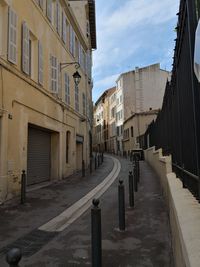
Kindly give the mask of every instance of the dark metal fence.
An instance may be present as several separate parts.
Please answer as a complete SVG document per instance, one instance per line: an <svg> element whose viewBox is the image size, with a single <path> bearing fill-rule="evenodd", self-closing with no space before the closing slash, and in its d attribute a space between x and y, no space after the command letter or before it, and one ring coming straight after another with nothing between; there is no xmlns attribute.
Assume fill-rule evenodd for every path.
<svg viewBox="0 0 200 267"><path fill-rule="evenodd" d="M175 47L171 81L167 81L162 108L158 115L157 119L151 123L144 136L140 136L140 142L143 147L154 146L157 148L162 148L165 155L172 154L173 169L176 173L178 177L182 179L184 187L188 187L193 194L198 197L200 196L199 192L200 162L200 87L194 73L193 62L194 53L195 33L198 17L198 12L199 0L181 0L178 16L178 21L176 29L177 35Z"/></svg>

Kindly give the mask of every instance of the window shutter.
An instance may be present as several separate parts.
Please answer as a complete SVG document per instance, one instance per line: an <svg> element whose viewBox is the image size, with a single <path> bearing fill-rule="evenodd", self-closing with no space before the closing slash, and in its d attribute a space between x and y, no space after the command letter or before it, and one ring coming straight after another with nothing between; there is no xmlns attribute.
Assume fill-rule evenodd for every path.
<svg viewBox="0 0 200 267"><path fill-rule="evenodd" d="M79 41L78 46L78 51L79 49L78 54L78 62L81 66L81 46Z"/></svg>
<svg viewBox="0 0 200 267"><path fill-rule="evenodd" d="M60 69L60 64L57 60L57 92L59 95L61 99L62 97L61 82L61 77L60 72L61 74Z"/></svg>
<svg viewBox="0 0 200 267"><path fill-rule="evenodd" d="M73 29L71 25L70 26L70 53L73 54Z"/></svg>
<svg viewBox="0 0 200 267"><path fill-rule="evenodd" d="M41 84L42 86L43 82L43 48L41 43L39 40L38 45L38 80L39 84Z"/></svg>
<svg viewBox="0 0 200 267"><path fill-rule="evenodd" d="M64 43L66 44L67 42L67 30L66 17L63 11L62 14L62 38Z"/></svg>
<svg viewBox="0 0 200 267"><path fill-rule="evenodd" d="M44 1L43 0L39 0L39 5L43 11L44 5Z"/></svg>
<svg viewBox="0 0 200 267"><path fill-rule="evenodd" d="M23 22L22 27L22 69L25 73L29 75L30 71L30 58L29 43L30 37L29 30L27 26L26 22Z"/></svg>
<svg viewBox="0 0 200 267"><path fill-rule="evenodd" d="M58 93L58 69L57 58L51 55L50 57L51 71L51 91L54 93Z"/></svg>
<svg viewBox="0 0 200 267"><path fill-rule="evenodd" d="M51 23L52 21L52 0L47 0L47 16L50 21Z"/></svg>
<svg viewBox="0 0 200 267"><path fill-rule="evenodd" d="M61 9L60 5L59 0L57 0L56 3L56 29L59 35L61 35L61 25L60 22L61 24L61 19L60 15L61 13Z"/></svg>
<svg viewBox="0 0 200 267"><path fill-rule="evenodd" d="M16 64L17 62L17 16L15 12L9 7L9 14L8 37L8 60L13 63Z"/></svg>
<svg viewBox="0 0 200 267"><path fill-rule="evenodd" d="M65 101L69 106L70 104L70 92L69 81L69 77L66 72L64 76L65 91Z"/></svg>
<svg viewBox="0 0 200 267"><path fill-rule="evenodd" d="M70 52L74 57L75 55L75 33L72 26L70 24Z"/></svg>

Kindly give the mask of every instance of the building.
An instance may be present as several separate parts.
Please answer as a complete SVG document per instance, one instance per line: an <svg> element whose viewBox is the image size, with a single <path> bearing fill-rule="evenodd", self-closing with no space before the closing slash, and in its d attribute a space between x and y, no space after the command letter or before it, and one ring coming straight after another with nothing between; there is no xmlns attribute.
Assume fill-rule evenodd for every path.
<svg viewBox="0 0 200 267"><path fill-rule="evenodd" d="M95 104L94 111L94 130L93 147L95 151L110 151L110 136L109 138L110 130L110 99L111 95L115 92L115 87L113 88L107 89L99 98L96 102Z"/></svg>
<svg viewBox="0 0 200 267"><path fill-rule="evenodd" d="M167 79L170 79L170 72L160 69L160 64L155 64L141 68L136 67L134 70L124 73L120 75L116 82L117 86L116 93L116 117L117 139L117 153L123 154L123 123L133 114L147 111L151 109L154 110L161 108Z"/></svg>
<svg viewBox="0 0 200 267"><path fill-rule="evenodd" d="M108 123L109 127L109 132L108 151L115 154L117 151L116 134L116 87L113 87L113 88L109 97L109 119Z"/></svg>
<svg viewBox="0 0 200 267"><path fill-rule="evenodd" d="M159 110L149 110L149 111L137 113L134 114L124 121L123 128L123 148L126 155L129 155L132 150L139 149L140 147L139 140L139 136L143 135L146 131L149 125L152 121L156 119Z"/></svg>
<svg viewBox="0 0 200 267"><path fill-rule="evenodd" d="M19 194L21 185L21 174L24 169L27 175L27 186L39 183L61 179L81 169L82 159L88 166L91 147L92 118L91 114L92 106L92 80L91 76L92 54L92 49L96 49L95 8L94 0L83 1L75 3L67 0L0 0L0 7L0 203ZM77 70L81 78L79 85L73 76Z"/></svg>

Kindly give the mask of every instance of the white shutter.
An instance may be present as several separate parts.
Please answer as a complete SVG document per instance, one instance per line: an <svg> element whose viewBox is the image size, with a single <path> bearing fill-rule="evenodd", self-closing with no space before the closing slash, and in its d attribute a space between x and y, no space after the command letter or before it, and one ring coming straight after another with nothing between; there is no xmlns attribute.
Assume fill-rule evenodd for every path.
<svg viewBox="0 0 200 267"><path fill-rule="evenodd" d="M39 40L38 45L38 80L39 84L41 84L42 86L43 82L43 48L41 43Z"/></svg>
<svg viewBox="0 0 200 267"><path fill-rule="evenodd" d="M60 64L57 60L57 92L62 99L61 81L61 77L60 72L61 74L60 69Z"/></svg>
<svg viewBox="0 0 200 267"><path fill-rule="evenodd" d="M61 16L60 18L61 12L61 7L59 1L60 0L57 0L56 3L56 29L59 35L61 35Z"/></svg>
<svg viewBox="0 0 200 267"><path fill-rule="evenodd" d="M8 60L13 63L16 64L17 62L17 16L15 12L9 7L9 14L8 37Z"/></svg>
<svg viewBox="0 0 200 267"><path fill-rule="evenodd" d="M73 29L71 25L70 26L70 53L73 54Z"/></svg>
<svg viewBox="0 0 200 267"><path fill-rule="evenodd" d="M81 46L79 41L78 46L78 63L81 64Z"/></svg>
<svg viewBox="0 0 200 267"><path fill-rule="evenodd" d="M25 73L29 75L30 73L30 58L29 43L30 37L29 30L27 26L26 22L23 22L22 27L22 68Z"/></svg>
<svg viewBox="0 0 200 267"><path fill-rule="evenodd" d="M67 30L66 17L63 11L62 14L62 38L64 43L66 44L67 42Z"/></svg>
<svg viewBox="0 0 200 267"><path fill-rule="evenodd" d="M64 74L64 78L65 92L65 101L69 106L70 104L70 94L69 79L69 75L68 77L67 73Z"/></svg>
<svg viewBox="0 0 200 267"><path fill-rule="evenodd" d="M52 0L47 0L47 15L48 19L52 22Z"/></svg>
<svg viewBox="0 0 200 267"><path fill-rule="evenodd" d="M57 58L51 55L50 57L51 71L51 91L54 93L58 93L58 69Z"/></svg>

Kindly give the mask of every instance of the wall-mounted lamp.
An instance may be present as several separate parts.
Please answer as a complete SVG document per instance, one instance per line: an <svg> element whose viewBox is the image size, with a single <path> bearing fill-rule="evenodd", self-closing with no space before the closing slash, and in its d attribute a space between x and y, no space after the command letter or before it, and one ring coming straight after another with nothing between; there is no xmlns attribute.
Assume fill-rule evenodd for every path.
<svg viewBox="0 0 200 267"><path fill-rule="evenodd" d="M76 71L72 76L73 76L74 82L77 87L80 82L81 78L81 76L77 70L80 66L81 65L77 62L67 62L65 63L60 63L60 69L61 71L65 68L71 65L75 65Z"/></svg>

